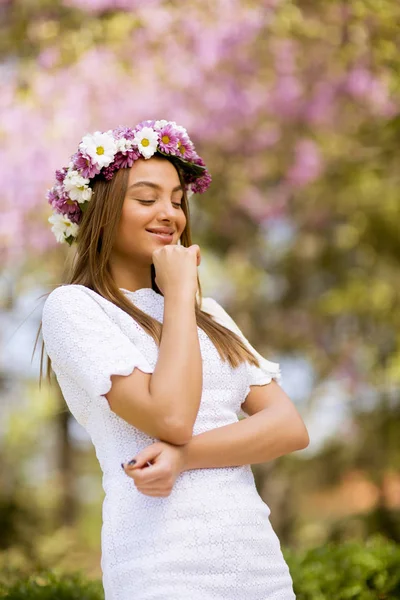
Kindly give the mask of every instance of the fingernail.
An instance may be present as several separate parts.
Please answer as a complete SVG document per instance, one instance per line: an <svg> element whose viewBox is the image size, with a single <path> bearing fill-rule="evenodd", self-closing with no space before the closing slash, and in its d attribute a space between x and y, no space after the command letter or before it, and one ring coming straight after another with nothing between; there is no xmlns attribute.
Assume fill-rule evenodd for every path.
<svg viewBox="0 0 400 600"><path fill-rule="evenodd" d="M124 471L124 463L121 463L121 466Z"/></svg>
<svg viewBox="0 0 400 600"><path fill-rule="evenodd" d="M133 459L127 463L129 464L127 465L134 465L137 461L134 459Z"/></svg>

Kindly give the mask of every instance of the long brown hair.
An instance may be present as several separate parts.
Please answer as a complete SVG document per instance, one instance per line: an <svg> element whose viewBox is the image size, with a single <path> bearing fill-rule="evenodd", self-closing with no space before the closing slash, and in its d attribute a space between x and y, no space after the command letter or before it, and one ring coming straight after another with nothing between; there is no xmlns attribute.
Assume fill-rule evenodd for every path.
<svg viewBox="0 0 400 600"><path fill-rule="evenodd" d="M117 306L135 319L148 334L152 336L158 346L160 344L162 328L162 324L135 306L116 284L110 272L110 257L121 214L128 183L129 170L121 167L109 182L102 178L93 178L91 186L93 190L91 199L82 217L76 241L77 248L74 260L66 274L64 284L79 284L89 288ZM227 360L232 367L236 367L246 360L252 364L259 366L258 360L247 348L238 335L215 321L208 313L201 309L202 295L199 277L197 275L199 299L195 298L195 311L197 324L207 335L215 346L222 360ZM189 207L181 168L173 159L156 154L161 157L172 162L177 170L183 190L182 208L186 217L186 225L180 239L181 244L186 248L192 245ZM155 271L153 263L151 269L152 289L161 294L155 282ZM39 385L41 385L43 370L44 342L42 342ZM51 384L51 359L47 356L47 379ZM41 322L34 345L34 353L42 326ZM50 292L40 297L48 296Z"/></svg>

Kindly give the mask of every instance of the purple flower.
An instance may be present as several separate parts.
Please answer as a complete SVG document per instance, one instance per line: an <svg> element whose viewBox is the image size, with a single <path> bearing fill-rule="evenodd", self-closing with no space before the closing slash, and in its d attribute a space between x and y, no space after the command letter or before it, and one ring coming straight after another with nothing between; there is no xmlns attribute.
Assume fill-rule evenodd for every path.
<svg viewBox="0 0 400 600"><path fill-rule="evenodd" d="M47 199L49 204L53 207L55 207L56 203L59 198L58 194L57 193L56 188L54 185L52 188L47 191L46 196Z"/></svg>
<svg viewBox="0 0 400 600"><path fill-rule="evenodd" d="M128 127L120 126L113 130L113 135L115 139L119 139L123 138L131 140L134 138L135 134L134 130Z"/></svg>
<svg viewBox="0 0 400 600"><path fill-rule="evenodd" d="M56 180L60 183L62 184L64 180L68 169L65 167L61 168L63 169L57 170L56 171Z"/></svg>
<svg viewBox="0 0 400 600"><path fill-rule="evenodd" d="M48 202L56 212L66 215L75 223L79 223L81 216L82 212L79 203L70 199L67 193L59 193L55 186L49 190L46 195Z"/></svg>
<svg viewBox="0 0 400 600"><path fill-rule="evenodd" d="M196 164L204 167L206 166L204 160L194 152L194 157L192 160L192 162Z"/></svg>
<svg viewBox="0 0 400 600"><path fill-rule="evenodd" d="M87 178L91 178L100 172L99 166L93 164L90 157L85 156L79 151L73 155L73 162L75 167L80 173L83 177Z"/></svg>
<svg viewBox="0 0 400 600"><path fill-rule="evenodd" d="M127 153L119 152L117 153L111 166L113 166L117 169L124 168L129 168L133 165L134 161L140 157L140 153L137 149L133 149L126 152Z"/></svg>
<svg viewBox="0 0 400 600"><path fill-rule="evenodd" d="M70 158L70 165L83 177L89 180L100 174L109 182L120 168L130 168L143 154L143 148L139 149L136 143L132 143L137 133L142 131L146 127L152 128L156 135L151 134L152 144L152 150L178 157L187 165L183 170L186 190L190 184L192 193L203 193L210 186L211 176L205 167L204 161L199 157L185 129L178 127L175 123L162 120L157 122L157 129L155 131L156 120L144 120L133 129L128 127L119 126L110 132L115 141L108 140L113 148L113 161L109 165L101 167L93 162L92 158L79 149ZM46 197L54 212L68 217L72 223L79 225L83 214L81 206L77 200L73 200L64 185L66 176L71 167L64 167L56 171L55 177L56 181L52 188L47 191ZM84 187L74 189L73 198L91 200L86 186L81 183L74 184L80 186ZM204 168L199 175L199 169L192 169L196 165ZM75 177L75 182L79 182L79 178ZM74 180L73 175L70 181ZM81 195L78 190L82 191Z"/></svg>
<svg viewBox="0 0 400 600"><path fill-rule="evenodd" d="M81 220L83 214L81 209L78 204L73 211L72 209L68 212L68 216L70 220L74 223L79 224Z"/></svg>
<svg viewBox="0 0 400 600"><path fill-rule="evenodd" d="M193 146L188 136L183 133L179 132L177 133L178 141L178 149L174 153L181 157L189 162L193 162L194 154Z"/></svg>
<svg viewBox="0 0 400 600"><path fill-rule="evenodd" d="M118 170L114 160L113 164L112 162L108 167L103 167L102 171L101 171L103 176L107 181L111 180L116 170Z"/></svg>
<svg viewBox="0 0 400 600"><path fill-rule="evenodd" d="M207 172L202 175L202 176L198 178L191 184L191 188L194 194L195 193L202 193L206 191L210 184L212 180L211 175Z"/></svg>
<svg viewBox="0 0 400 600"><path fill-rule="evenodd" d="M140 131L145 127L149 127L153 128L155 123L155 120L145 120L136 125L133 131L136 132Z"/></svg>
<svg viewBox="0 0 400 600"><path fill-rule="evenodd" d="M160 137L158 147L164 152L168 154L176 154L177 145L179 140L179 137L171 124L168 124L160 129L159 132Z"/></svg>

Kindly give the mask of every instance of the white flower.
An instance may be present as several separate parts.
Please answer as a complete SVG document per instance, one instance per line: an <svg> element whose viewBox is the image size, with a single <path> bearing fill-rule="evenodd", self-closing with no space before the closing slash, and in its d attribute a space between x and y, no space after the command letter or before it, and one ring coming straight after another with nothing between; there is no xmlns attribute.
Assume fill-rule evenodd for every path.
<svg viewBox="0 0 400 600"><path fill-rule="evenodd" d="M79 145L79 150L85 155L91 158L93 163L97 165L101 168L109 166L111 162L113 162L117 149L116 142L113 136L110 132L102 133L97 131L92 134L85 135Z"/></svg>
<svg viewBox="0 0 400 600"><path fill-rule="evenodd" d="M133 145L133 140L130 140L125 138L121 138L117 140L116 141L116 147L118 152L123 152L123 153L132 149Z"/></svg>
<svg viewBox="0 0 400 600"><path fill-rule="evenodd" d="M187 135L187 129L182 126L178 125L174 122L173 121L174 127L174 129L177 130L177 131Z"/></svg>
<svg viewBox="0 0 400 600"><path fill-rule="evenodd" d="M72 169L67 172L63 183L65 191L67 191L69 196L72 200L78 201L78 203L82 203L90 200L92 193L92 189L88 186L90 179L82 177L78 171Z"/></svg>
<svg viewBox="0 0 400 600"><path fill-rule="evenodd" d="M135 133L134 142L137 146L142 155L147 159L151 157L155 153L157 149L158 139L158 133L150 127L145 127L139 131Z"/></svg>
<svg viewBox="0 0 400 600"><path fill-rule="evenodd" d="M79 188L88 184L90 180L84 177L76 170L71 169L66 172L63 184L68 193L72 188L77 187Z"/></svg>
<svg viewBox="0 0 400 600"><path fill-rule="evenodd" d="M54 234L58 243L63 243L67 240L65 239L70 236L76 237L79 229L79 225L73 222L65 215L58 213L52 213L54 214L47 219L53 225L51 230Z"/></svg>
<svg viewBox="0 0 400 600"><path fill-rule="evenodd" d="M75 188L70 191L69 195L71 199L77 201L78 203L82 203L86 202L90 200L92 195L92 190L89 186L85 186L81 188Z"/></svg>
<svg viewBox="0 0 400 600"><path fill-rule="evenodd" d="M166 120L159 120L155 122L154 127L155 130L159 130L163 127L168 124L168 121Z"/></svg>

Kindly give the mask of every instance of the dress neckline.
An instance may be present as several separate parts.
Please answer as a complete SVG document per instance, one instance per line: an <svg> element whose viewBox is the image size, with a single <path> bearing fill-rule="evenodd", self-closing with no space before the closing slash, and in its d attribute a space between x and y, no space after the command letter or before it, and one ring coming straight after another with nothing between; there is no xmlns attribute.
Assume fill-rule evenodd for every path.
<svg viewBox="0 0 400 600"><path fill-rule="evenodd" d="M138 288L140 289L134 291L130 290L128 290L125 288L119 288L120 290L121 291L129 295L136 296L143 296L164 298L164 296L155 291L153 288L149 287L145 287L141 288Z"/></svg>

